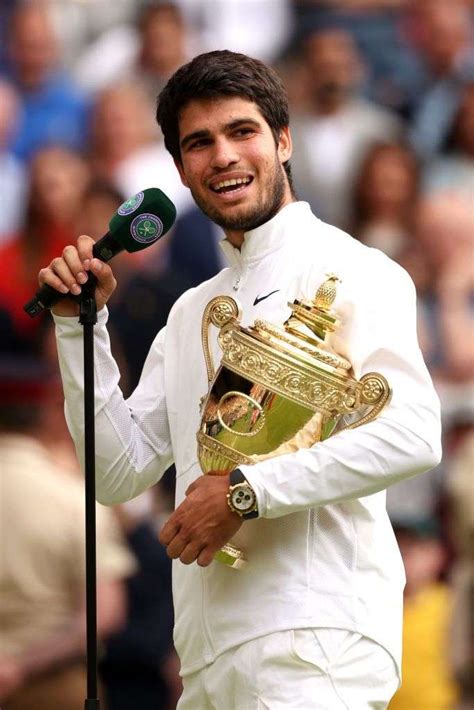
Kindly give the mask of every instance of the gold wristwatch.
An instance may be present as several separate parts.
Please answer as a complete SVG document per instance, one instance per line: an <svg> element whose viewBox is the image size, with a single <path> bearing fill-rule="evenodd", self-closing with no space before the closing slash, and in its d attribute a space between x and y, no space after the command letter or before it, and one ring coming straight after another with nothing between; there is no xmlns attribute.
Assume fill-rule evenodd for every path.
<svg viewBox="0 0 474 710"><path fill-rule="evenodd" d="M230 482L229 491L227 495L227 501L231 510L236 513L245 520L258 517L258 513L257 498L255 492L250 484L239 469L234 469L230 475Z"/></svg>

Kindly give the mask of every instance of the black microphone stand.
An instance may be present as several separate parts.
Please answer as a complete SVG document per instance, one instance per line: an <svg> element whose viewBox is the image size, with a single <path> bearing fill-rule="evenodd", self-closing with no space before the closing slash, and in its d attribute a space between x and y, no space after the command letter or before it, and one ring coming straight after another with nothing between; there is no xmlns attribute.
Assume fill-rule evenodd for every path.
<svg viewBox="0 0 474 710"><path fill-rule="evenodd" d="M98 696L97 669L97 585L96 562L96 511L95 488L95 399L94 376L94 326L97 322L97 311L94 291L98 280L90 273L89 280L82 288L81 294L76 298L80 305L79 321L83 326L84 378L85 474L85 523L86 567L86 633L87 655L87 696L84 707L85 710L100 710L100 702Z"/></svg>

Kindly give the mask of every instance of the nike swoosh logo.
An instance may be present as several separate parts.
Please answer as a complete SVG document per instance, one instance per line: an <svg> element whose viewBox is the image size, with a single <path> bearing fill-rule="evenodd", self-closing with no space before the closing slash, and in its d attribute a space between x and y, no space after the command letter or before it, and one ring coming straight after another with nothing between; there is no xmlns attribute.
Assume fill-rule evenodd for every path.
<svg viewBox="0 0 474 710"><path fill-rule="evenodd" d="M261 302L262 301L268 298L272 295L280 291L280 289L277 289L261 297L256 297L253 304L254 306Z"/></svg>

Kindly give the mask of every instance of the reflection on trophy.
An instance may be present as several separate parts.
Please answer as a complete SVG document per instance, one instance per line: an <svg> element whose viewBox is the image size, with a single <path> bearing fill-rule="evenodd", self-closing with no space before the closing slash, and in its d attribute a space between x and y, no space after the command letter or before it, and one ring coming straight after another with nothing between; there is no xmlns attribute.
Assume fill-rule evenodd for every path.
<svg viewBox="0 0 474 710"><path fill-rule="evenodd" d="M252 464L265 459L309 447L345 429L359 426L376 418L390 398L390 388L385 378L377 373L367 373L359 381L352 376L350 363L335 352L331 345L331 336L341 324L331 307L336 295L337 276L330 274L317 291L313 302L297 300L289 304L292 314L282 327L258 319L247 329L240 325L241 312L237 302L229 296L219 296L212 299L204 311L202 325L202 341L210 389L202 401L200 430L197 435L199 461L203 472L226 474L241 464ZM214 557L235 569L245 565L245 553L228 543ZM218 340L223 353L221 364L216 373L208 341L210 324L220 328Z"/></svg>

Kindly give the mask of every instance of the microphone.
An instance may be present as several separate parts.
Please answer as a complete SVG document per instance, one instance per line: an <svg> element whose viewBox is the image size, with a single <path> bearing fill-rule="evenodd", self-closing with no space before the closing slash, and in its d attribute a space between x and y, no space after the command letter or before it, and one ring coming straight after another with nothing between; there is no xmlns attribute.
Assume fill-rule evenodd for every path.
<svg viewBox="0 0 474 710"><path fill-rule="evenodd" d="M93 256L106 263L117 254L124 250L130 253L142 250L154 243L164 235L172 226L176 217L176 210L174 205L168 197L159 188L148 188L136 194L122 203L112 217L109 223L109 231L93 245ZM43 284L39 289L36 294L24 307L25 312L33 318L52 306L60 300L69 296L61 293L47 284Z"/></svg>

